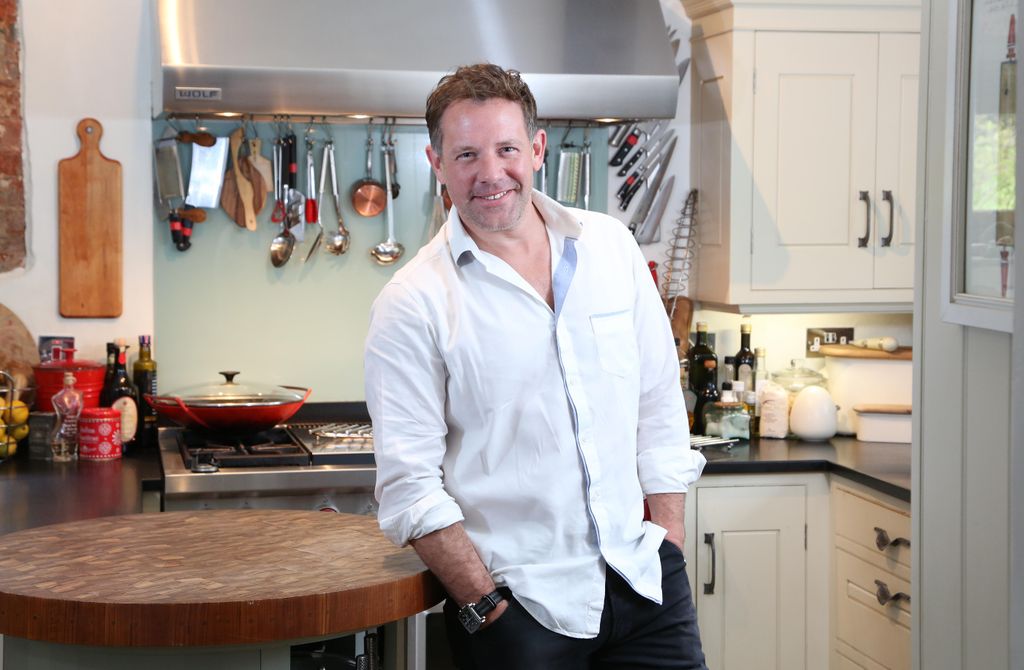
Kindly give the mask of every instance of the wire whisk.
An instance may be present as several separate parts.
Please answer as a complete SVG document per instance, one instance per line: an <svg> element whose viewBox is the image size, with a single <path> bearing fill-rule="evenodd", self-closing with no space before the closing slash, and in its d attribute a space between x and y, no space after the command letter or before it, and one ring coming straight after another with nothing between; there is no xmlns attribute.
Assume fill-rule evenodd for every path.
<svg viewBox="0 0 1024 670"><path fill-rule="evenodd" d="M675 220L671 238L663 265L661 293L664 298L671 298L686 292L694 258L696 254L695 218L697 198L697 189L692 189L685 200L679 217Z"/></svg>

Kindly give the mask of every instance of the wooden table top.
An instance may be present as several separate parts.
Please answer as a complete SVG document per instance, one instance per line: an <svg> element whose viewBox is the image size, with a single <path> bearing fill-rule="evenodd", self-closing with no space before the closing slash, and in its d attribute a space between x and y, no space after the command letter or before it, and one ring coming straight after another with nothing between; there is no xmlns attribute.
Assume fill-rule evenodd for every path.
<svg viewBox="0 0 1024 670"><path fill-rule="evenodd" d="M0 536L0 634L59 643L116 646L187 646L249 644L332 635L376 626L427 610L443 598L441 587L410 547L398 549L384 537L373 517L319 512L272 510L228 510L142 514L108 517L36 528Z"/></svg>

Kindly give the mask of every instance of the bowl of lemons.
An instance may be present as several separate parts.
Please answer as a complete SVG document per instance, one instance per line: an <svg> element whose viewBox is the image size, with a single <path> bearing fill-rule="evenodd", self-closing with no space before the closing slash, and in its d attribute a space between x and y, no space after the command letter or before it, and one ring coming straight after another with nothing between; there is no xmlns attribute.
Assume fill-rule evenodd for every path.
<svg viewBox="0 0 1024 670"><path fill-rule="evenodd" d="M30 385L22 375L12 375L0 369L0 461L12 457L17 453L18 445L28 437L30 408L34 400L36 388Z"/></svg>

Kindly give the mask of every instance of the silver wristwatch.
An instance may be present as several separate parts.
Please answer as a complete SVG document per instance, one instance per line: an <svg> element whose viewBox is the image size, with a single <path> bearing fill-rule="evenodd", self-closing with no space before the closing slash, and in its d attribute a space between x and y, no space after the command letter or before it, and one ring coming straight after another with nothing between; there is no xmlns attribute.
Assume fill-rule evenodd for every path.
<svg viewBox="0 0 1024 670"><path fill-rule="evenodd" d="M470 603L462 606L458 613L458 618L469 634L476 633L487 620L487 615L494 610L504 597L496 590L484 596L479 602L474 604Z"/></svg>

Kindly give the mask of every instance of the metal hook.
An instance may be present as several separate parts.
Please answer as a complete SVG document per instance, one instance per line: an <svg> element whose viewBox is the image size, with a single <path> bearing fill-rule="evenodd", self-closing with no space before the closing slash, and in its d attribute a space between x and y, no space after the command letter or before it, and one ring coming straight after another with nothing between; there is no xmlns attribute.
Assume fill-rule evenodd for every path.
<svg viewBox="0 0 1024 670"><path fill-rule="evenodd" d="M569 120L569 122L564 133L560 143L560 146L564 147L573 146L571 143L567 143L566 141L572 128L572 120Z"/></svg>

